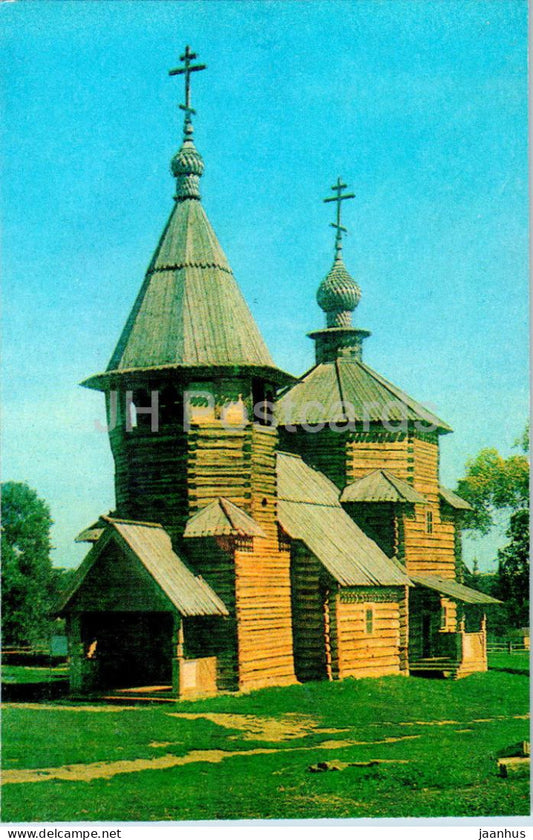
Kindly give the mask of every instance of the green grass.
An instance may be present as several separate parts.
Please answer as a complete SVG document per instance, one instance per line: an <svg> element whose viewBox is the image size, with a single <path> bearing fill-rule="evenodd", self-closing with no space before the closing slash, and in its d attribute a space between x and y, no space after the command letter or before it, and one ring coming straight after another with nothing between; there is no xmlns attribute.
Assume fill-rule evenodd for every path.
<svg viewBox="0 0 533 840"><path fill-rule="evenodd" d="M510 653L506 652L495 652L488 654L488 662L489 668L513 669L526 670L529 674L529 669L530 661L529 652Z"/></svg>
<svg viewBox="0 0 533 840"><path fill-rule="evenodd" d="M184 756L192 750L250 751L257 748L274 750L271 754L233 756L215 764L202 761L165 769L148 769L90 781L54 780L3 785L3 821L252 819L257 818L390 817L519 815L529 813L528 779L520 778L501 779L497 774L495 754L508 745L528 738L528 678L502 672L490 672L455 681L394 677L334 683L315 683L197 701L122 708L69 705L63 701L28 707L7 704L3 716L3 760L5 769L44 768L70 764L152 758L163 755ZM223 712L279 719L288 714L310 717L318 727L343 731L324 733L311 729L293 740L269 741L259 734L248 740L243 732L204 719L188 720L169 716L171 712ZM309 765L334 758L345 762L400 758L408 763L346 768L343 772L310 773ZM385 737L405 739L383 744ZM442 725L427 725L436 721L448 721Z"/></svg>
<svg viewBox="0 0 533 840"><path fill-rule="evenodd" d="M68 666L53 667L17 666L3 665L1 669L1 678L3 683L24 684L49 683L60 679L64 679L68 677Z"/></svg>

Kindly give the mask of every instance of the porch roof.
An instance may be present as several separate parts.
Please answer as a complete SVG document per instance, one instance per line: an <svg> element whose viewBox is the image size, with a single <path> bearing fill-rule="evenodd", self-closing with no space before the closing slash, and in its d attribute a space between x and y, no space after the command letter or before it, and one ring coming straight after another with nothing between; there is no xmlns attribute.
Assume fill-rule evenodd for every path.
<svg viewBox="0 0 533 840"><path fill-rule="evenodd" d="M371 472L345 487L341 496L341 502L345 503L350 502L386 502L420 504L427 504L428 500L414 489L411 485L386 470L378 469Z"/></svg>
<svg viewBox="0 0 533 840"><path fill-rule="evenodd" d="M448 505L458 510L472 510L472 506L467 501L463 499L450 489L440 485L439 488L439 495Z"/></svg>
<svg viewBox="0 0 533 840"><path fill-rule="evenodd" d="M173 550L170 537L160 524L152 523L144 523L103 517L107 524L106 528L76 571L71 584L58 605L57 614L65 613L69 604L110 541L114 539L127 555L139 561L181 616L228 615L225 604L202 578L194 575Z"/></svg>
<svg viewBox="0 0 533 840"><path fill-rule="evenodd" d="M410 575L411 580L416 584L427 588L435 590L442 594L447 595L453 599L472 604L496 604L502 602L495 598L486 594L449 579L445 579L438 576L420 576Z"/></svg>
<svg viewBox="0 0 533 840"><path fill-rule="evenodd" d="M220 497L196 513L187 522L184 533L184 537L231 536L266 537L265 533L255 520L239 507L224 497Z"/></svg>
<svg viewBox="0 0 533 840"><path fill-rule="evenodd" d="M402 569L380 549L378 545L363 532L343 509L339 500L339 489L323 474L311 468L297 455L286 453L277 453L278 500L278 521L282 528L292 539L302 541L341 586L410 586L410 580Z"/></svg>

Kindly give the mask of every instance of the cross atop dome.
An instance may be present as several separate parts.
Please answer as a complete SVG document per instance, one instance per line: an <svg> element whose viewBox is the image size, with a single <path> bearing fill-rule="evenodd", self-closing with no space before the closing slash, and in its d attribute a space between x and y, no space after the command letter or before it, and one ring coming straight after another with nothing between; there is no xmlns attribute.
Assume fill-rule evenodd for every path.
<svg viewBox="0 0 533 840"><path fill-rule="evenodd" d="M347 228L341 225L341 207L342 201L355 198L355 193L342 194L343 190L347 189L347 185L343 183L340 177L330 189L337 194L323 199L324 203L336 202L336 221L329 224L336 229L335 247L336 253L336 257L340 256L342 248L342 232L347 233Z"/></svg>
<svg viewBox="0 0 533 840"><path fill-rule="evenodd" d="M179 60L185 65L168 71L170 76L179 75L184 75L185 79L185 104L180 104L179 108L185 112L185 129L191 122L190 116L197 112L191 107L190 92L190 79L191 73L201 71L206 69L208 65L202 64L193 65L192 62L197 58L197 54L193 53L190 48L187 44L184 54L180 56Z"/></svg>
<svg viewBox="0 0 533 840"><path fill-rule="evenodd" d="M171 170L177 181L175 199L179 201L190 199L200 199L199 181L204 169L203 159L195 147L193 140L193 130L191 115L197 112L191 107L190 78L192 73L205 70L208 65L202 64L192 64L197 57L188 44L179 59L184 65L169 71L169 76L183 75L185 82L185 103L178 106L185 112L183 144L171 163Z"/></svg>

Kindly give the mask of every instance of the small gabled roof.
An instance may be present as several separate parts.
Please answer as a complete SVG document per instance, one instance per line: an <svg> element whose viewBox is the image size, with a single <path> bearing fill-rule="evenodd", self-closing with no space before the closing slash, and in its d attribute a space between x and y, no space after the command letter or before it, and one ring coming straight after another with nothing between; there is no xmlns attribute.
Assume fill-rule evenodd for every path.
<svg viewBox="0 0 533 840"><path fill-rule="evenodd" d="M350 484L345 487L341 495L341 503L354 502L387 502L421 504L427 504L427 499L415 490L405 481L398 478L388 471L378 469Z"/></svg>
<svg viewBox="0 0 533 840"><path fill-rule="evenodd" d="M87 542L94 543L99 539L106 527L109 521L109 519L112 515L110 514L106 516L101 516L94 522L83 530L75 537L74 542L78 543L81 542Z"/></svg>
<svg viewBox="0 0 533 840"><path fill-rule="evenodd" d="M221 496L193 515L187 522L183 537L232 536L266 537L264 532L251 516L227 499Z"/></svg>
<svg viewBox="0 0 533 840"><path fill-rule="evenodd" d="M441 485L439 487L439 496L449 505L458 510L472 510L472 506L467 501L463 499L451 490Z"/></svg>
<svg viewBox="0 0 533 840"><path fill-rule="evenodd" d="M305 423L388 422L417 421L434 427L443 433L452 431L451 427L423 406L362 362L351 358L340 358L315 366L295 385L278 400L276 414L279 425L299 425Z"/></svg>
<svg viewBox="0 0 533 840"><path fill-rule="evenodd" d="M441 594L447 595L453 599L472 604L496 604L502 602L482 592L478 591L459 583L454 580L446 579L439 576L419 576L410 575L411 579L415 584L438 591Z"/></svg>
<svg viewBox="0 0 533 840"><path fill-rule="evenodd" d="M69 587L57 609L58 614L63 612L110 541L115 540L128 555L136 558L151 576L164 594L182 616L221 615L229 615L223 602L202 578L195 576L173 550L170 538L161 525L107 518L107 527L77 570Z"/></svg>
<svg viewBox="0 0 533 840"><path fill-rule="evenodd" d="M343 586L369 586L377 585L400 586L410 585L409 579L402 569L392 560L359 528L342 507L339 500L339 490L326 476L310 467L298 456L286 453L277 453L278 504L278 520L284 531L293 539L302 541L318 559L333 578Z"/></svg>

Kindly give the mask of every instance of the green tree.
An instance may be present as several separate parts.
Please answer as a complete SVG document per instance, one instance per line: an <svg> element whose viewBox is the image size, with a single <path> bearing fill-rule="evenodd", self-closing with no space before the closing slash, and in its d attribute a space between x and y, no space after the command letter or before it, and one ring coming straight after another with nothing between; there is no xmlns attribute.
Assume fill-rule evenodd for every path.
<svg viewBox="0 0 533 840"><path fill-rule="evenodd" d="M529 461L526 453L529 447L529 425L514 445L523 451L505 458L495 449L484 449L474 458L467 461L465 477L458 482L457 493L472 505L473 510L465 515L464 527L475 533L487 534L498 519L505 515L509 522L506 534L509 541L498 553L498 570L493 582L491 594L505 602L505 610L507 626L519 627L528 624L529 604Z"/></svg>
<svg viewBox="0 0 533 840"><path fill-rule="evenodd" d="M25 483L7 482L1 485L2 511L2 632L4 645L31 645L47 638L49 626L49 612L57 590L58 576L52 566L50 556L51 545L50 532L52 521L48 505Z"/></svg>
<svg viewBox="0 0 533 840"><path fill-rule="evenodd" d="M484 449L474 458L469 460L466 465L466 476L458 482L457 493L472 505L473 510L465 514L464 527L486 535L494 525L496 512L502 511L511 514L516 511L527 508L529 503L529 461L525 454L513 455L504 459L496 449Z"/></svg>
<svg viewBox="0 0 533 840"><path fill-rule="evenodd" d="M510 524L506 534L510 541L498 553L497 595L506 605L510 625L514 627L523 627L529 625L529 510L521 509L511 515Z"/></svg>

